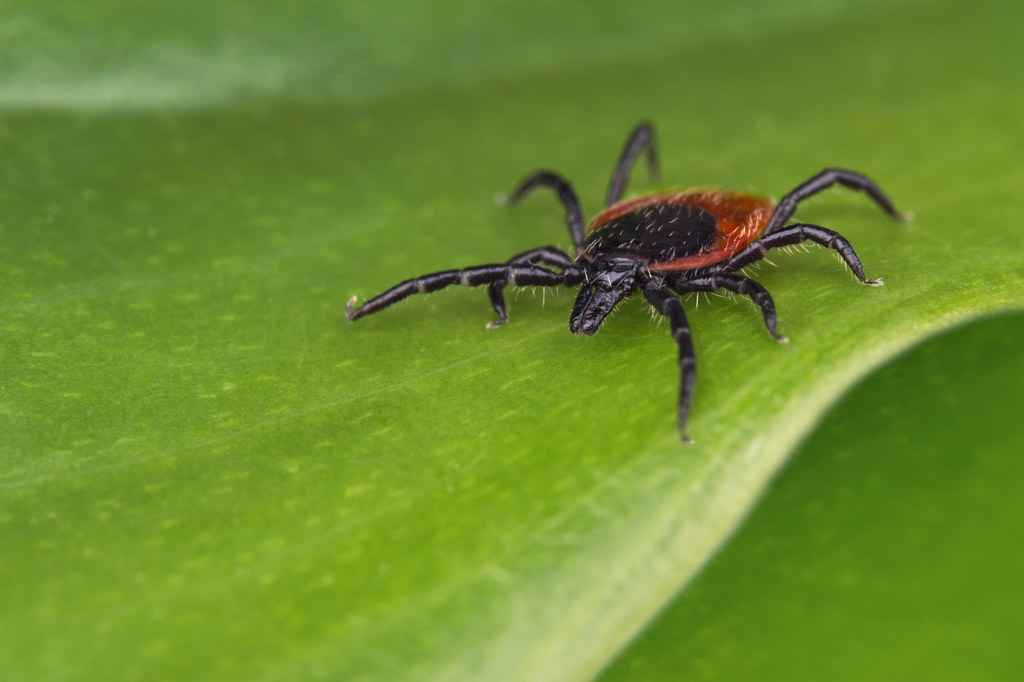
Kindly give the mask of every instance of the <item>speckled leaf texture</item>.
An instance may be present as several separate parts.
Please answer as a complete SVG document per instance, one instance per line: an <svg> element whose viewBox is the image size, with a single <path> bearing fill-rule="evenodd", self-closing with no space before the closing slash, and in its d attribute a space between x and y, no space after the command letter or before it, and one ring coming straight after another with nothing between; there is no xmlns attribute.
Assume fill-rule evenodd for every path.
<svg viewBox="0 0 1024 682"><path fill-rule="evenodd" d="M1024 12L1014 3L780 1L764 6L734 2L326 2L32 3L16 0L0 6L0 666L4 680L116 680L577 681L595 679L1018 679L1022 676L1021 339L1024 269L1024 58L1018 35ZM639 297L624 303L593 338L568 333L571 290L509 294L510 323L493 331L486 291L453 287L348 325L343 305L423 272L498 261L537 245L569 246L560 205L542 193L511 209L495 200L538 167L569 176L593 216L626 133L642 118L656 124L663 170L658 184L638 168L629 191L713 185L779 196L827 165L871 174L914 221L895 225L862 196L837 188L804 204L797 217L844 233L883 288L864 287L825 249L777 253L751 273L774 294L786 346L772 341L750 301L715 296L686 299L700 365L688 447L681 446L673 419L679 379L673 340Z"/></svg>

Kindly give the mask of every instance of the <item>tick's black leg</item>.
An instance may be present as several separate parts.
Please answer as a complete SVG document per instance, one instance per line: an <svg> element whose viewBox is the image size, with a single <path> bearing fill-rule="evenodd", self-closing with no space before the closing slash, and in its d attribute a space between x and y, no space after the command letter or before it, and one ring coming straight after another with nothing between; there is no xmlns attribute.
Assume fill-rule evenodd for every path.
<svg viewBox="0 0 1024 682"><path fill-rule="evenodd" d="M748 296L762 311L765 325L769 333L778 341L784 343L788 341L786 337L777 333L776 326L777 320L774 302L770 294L761 284L746 276L731 274L719 274L685 279L681 278L670 283L671 288L680 293L697 292L712 292L721 289L726 289L740 295Z"/></svg>
<svg viewBox="0 0 1024 682"><path fill-rule="evenodd" d="M564 269L572 266L572 259L562 251L552 246L536 248L520 254L507 261L507 265L513 265L526 263L551 265ZM497 281L489 284L488 293L491 304L499 319L487 323L487 327L491 329L496 328L508 320L503 291L508 282L502 281Z"/></svg>
<svg viewBox="0 0 1024 682"><path fill-rule="evenodd" d="M643 293L652 306L661 314L669 318L672 337L677 342L679 350L679 363L681 375L678 408L678 427L680 436L684 443L692 442L686 435L685 427L687 423L696 376L696 359L690 330L682 304L674 294L663 286L663 280L655 279L643 284Z"/></svg>
<svg viewBox="0 0 1024 682"><path fill-rule="evenodd" d="M608 188L606 206L610 206L618 202L621 198L628 182L631 169L639 156L646 151L647 157L648 171L653 180L659 177L655 139L653 127L648 122L642 122L636 126L630 135L623 149Z"/></svg>
<svg viewBox="0 0 1024 682"><path fill-rule="evenodd" d="M838 233L823 227L809 224L794 224L759 238L724 263L709 268L707 273L733 272L764 257L767 251L772 248L793 245L807 241L811 241L827 248L836 250L844 261L861 282L874 286L881 286L883 282L879 279L867 279L865 275L859 258L850 243Z"/></svg>
<svg viewBox="0 0 1024 682"><path fill-rule="evenodd" d="M848 170L836 168L830 168L822 171L795 188L780 200L763 234L770 234L781 228L792 215L801 201L836 184L865 192L888 214L894 219L903 221L907 218L898 212L891 201L878 185L867 176Z"/></svg>
<svg viewBox="0 0 1024 682"><path fill-rule="evenodd" d="M503 290L506 285L506 282L494 283L488 285L488 296L493 309L498 316L498 319L490 321L486 325L488 329L494 329L507 322L508 318L505 301L503 294Z"/></svg>
<svg viewBox="0 0 1024 682"><path fill-rule="evenodd" d="M537 187L550 187L556 192L566 211L566 221L575 248L577 252L581 251L584 232L584 222L579 200L569 181L557 173L546 170L541 170L530 175L521 182L508 199L509 205L514 205L528 193Z"/></svg>
<svg viewBox="0 0 1024 682"><path fill-rule="evenodd" d="M454 284L472 287L501 281L516 286L554 286L562 284L571 285L579 282L582 278L582 270L570 268L560 274L530 263L513 265L503 264L482 265L463 269L438 272L407 280L371 299L358 308L355 308L356 297L351 298L346 305L346 316L350 322L383 309L415 293L429 293Z"/></svg>

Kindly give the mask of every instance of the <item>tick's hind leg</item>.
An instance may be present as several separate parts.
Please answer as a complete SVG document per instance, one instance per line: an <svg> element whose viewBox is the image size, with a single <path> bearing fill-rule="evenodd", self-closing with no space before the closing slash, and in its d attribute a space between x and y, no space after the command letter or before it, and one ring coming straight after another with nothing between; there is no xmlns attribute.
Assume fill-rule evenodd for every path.
<svg viewBox="0 0 1024 682"><path fill-rule="evenodd" d="M789 340L785 336L778 334L776 328L777 320L774 302L768 291L760 284L749 277L733 274L719 274L692 278L681 278L670 283L671 288L679 293L698 292L713 292L723 288L739 295L747 296L761 309L767 330L779 342L784 343Z"/></svg>
<svg viewBox="0 0 1024 682"><path fill-rule="evenodd" d="M836 168L830 168L822 171L795 188L780 200L763 234L770 234L781 228L792 215L800 202L836 184L867 193L884 211L894 219L904 221L906 217L898 212L889 198L876 183L867 176L848 170Z"/></svg>
<svg viewBox="0 0 1024 682"><path fill-rule="evenodd" d="M836 232L820 226L805 224L794 224L759 238L724 263L709 268L710 273L724 273L733 272L763 258L769 249L778 247L795 245L807 241L811 241L827 248L835 250L859 280L863 283L873 286L882 286L882 279L867 279L860 260L849 241Z"/></svg>
<svg viewBox="0 0 1024 682"><path fill-rule="evenodd" d="M678 345L680 374L680 391L677 412L679 434L684 443L693 443L686 435L685 429L688 419L696 376L696 361L691 332L683 307L677 296L663 286L663 282L659 279L647 282L643 287L643 293L652 306L661 314L669 318L672 336Z"/></svg>
<svg viewBox="0 0 1024 682"><path fill-rule="evenodd" d="M606 207L615 204L621 199L629 179L630 172L638 157L646 151L647 155L648 171L653 180L659 177L655 139L653 127L648 122L642 122L635 127L627 140L615 169L608 188L606 203Z"/></svg>
<svg viewBox="0 0 1024 682"><path fill-rule="evenodd" d="M552 246L535 249L519 254L508 261L506 265L531 264L543 264L558 267L564 270L571 268L573 262L571 258L562 251ZM508 285L508 281L496 281L489 284L488 293L492 307L499 318L488 323L487 328L492 329L506 323L508 318L503 292L504 288Z"/></svg>
<svg viewBox="0 0 1024 682"><path fill-rule="evenodd" d="M404 281L379 295L370 299L358 308L355 307L356 297L351 297L346 306L346 316L350 322L365 316L379 311L412 295L429 293L454 284L471 287L498 282L502 282L518 286L554 286L570 282L571 277L577 273L556 273L532 263L502 264L484 265L455 270L443 271L425 275Z"/></svg>
<svg viewBox="0 0 1024 682"><path fill-rule="evenodd" d="M584 220L578 197L568 180L553 171L545 170L540 170L528 176L520 183L509 197L507 203L511 205L518 203L524 196L537 187L548 187L554 190L557 194L566 211L566 222L577 253L582 249L584 233Z"/></svg>

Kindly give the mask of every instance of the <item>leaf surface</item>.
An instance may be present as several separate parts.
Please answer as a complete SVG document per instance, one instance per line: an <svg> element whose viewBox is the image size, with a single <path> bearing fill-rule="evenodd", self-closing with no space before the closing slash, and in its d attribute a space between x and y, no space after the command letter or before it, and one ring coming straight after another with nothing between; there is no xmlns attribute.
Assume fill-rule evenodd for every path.
<svg viewBox="0 0 1024 682"><path fill-rule="evenodd" d="M273 679L588 679L693 575L740 521L788 455L843 392L873 368L929 335L980 315L1022 307L1021 93L1012 7L791 1L756 14L723 6L599 3L586 11L525 3L445 4L311 3L303 7L183 3L150 13L111 0L78 8L10 2L3 11L11 66L0 79L0 489L0 662L18 678ZM717 297L687 303L701 367L688 449L680 446L673 422L678 376L672 340L639 300L629 301L590 339L565 330L572 292L524 292L510 299L511 324L493 332L484 291L451 290L415 299L354 325L344 324L343 303L422 272L496 261L533 246L569 242L557 203L539 195L508 211L493 200L535 167L552 167L570 176L593 215L624 135L642 117L657 123L666 184L723 186L780 195L826 165L870 173L915 220L894 225L862 197L838 191L806 203L798 217L842 231L883 289L862 287L825 251L775 255L755 276L774 294L788 346L771 341L751 304ZM655 187L637 171L632 191Z"/></svg>

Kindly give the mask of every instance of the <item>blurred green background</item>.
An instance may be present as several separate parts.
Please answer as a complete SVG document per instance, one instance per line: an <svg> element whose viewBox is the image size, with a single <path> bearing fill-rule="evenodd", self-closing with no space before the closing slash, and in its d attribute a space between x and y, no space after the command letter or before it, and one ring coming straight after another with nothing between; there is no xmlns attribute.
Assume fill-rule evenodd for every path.
<svg viewBox="0 0 1024 682"><path fill-rule="evenodd" d="M132 3L103 0L89 4L9 2L0 7L0 664L8 679L197 679L492 680L685 679L1020 679L1024 583L1020 395L1024 197L1021 8L995 2L630 3ZM915 222L894 226L862 197L838 190L806 203L799 218L841 230L885 288L863 288L825 251L775 255L754 274L774 295L788 346L771 342L751 304L715 296L686 302L701 365L688 449L675 434L676 349L641 301L628 301L592 340L567 333L571 291L510 295L510 325L492 332L485 293L458 289L418 298L353 326L344 323L344 302L422 272L500 260L532 246L568 243L557 202L540 195L509 211L494 200L532 169L551 166L571 178L592 216L626 133L641 118L656 123L666 185L720 185L779 196L825 165L844 165L873 175ZM637 171L631 191L655 187Z"/></svg>

